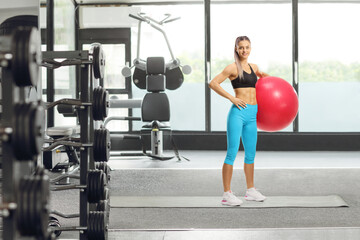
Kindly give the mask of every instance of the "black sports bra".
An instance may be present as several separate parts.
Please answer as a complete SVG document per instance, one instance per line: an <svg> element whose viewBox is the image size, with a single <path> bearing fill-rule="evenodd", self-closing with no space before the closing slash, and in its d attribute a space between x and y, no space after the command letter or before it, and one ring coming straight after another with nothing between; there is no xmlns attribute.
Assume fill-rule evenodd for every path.
<svg viewBox="0 0 360 240"><path fill-rule="evenodd" d="M239 76L233 80L231 80L231 83L234 89L237 88L245 88L250 87L255 88L255 85L257 81L257 77L255 73L249 64L251 71L251 73L250 74L244 71L243 72L243 78L244 79L240 80Z"/></svg>

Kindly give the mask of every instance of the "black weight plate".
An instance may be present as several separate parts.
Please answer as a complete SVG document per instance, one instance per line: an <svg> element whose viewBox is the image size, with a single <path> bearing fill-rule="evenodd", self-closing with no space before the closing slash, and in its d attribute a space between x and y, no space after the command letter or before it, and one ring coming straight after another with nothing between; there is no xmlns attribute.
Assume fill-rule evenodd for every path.
<svg viewBox="0 0 360 240"><path fill-rule="evenodd" d="M19 81L21 84L21 79L25 78L24 74L23 75L23 70L24 66L22 66L24 58L23 54L26 40L24 35L24 31L18 29L13 32L13 45L12 49L13 55L13 59L11 65L12 72L13 76L13 79L18 86ZM26 79L25 79L25 83L26 83Z"/></svg>
<svg viewBox="0 0 360 240"><path fill-rule="evenodd" d="M94 120L101 121L102 121L107 117L108 113L108 107L109 97L108 92L104 90L100 85L99 87L98 87L94 89L93 100L93 116Z"/></svg>
<svg viewBox="0 0 360 240"><path fill-rule="evenodd" d="M40 224L39 219L41 208L42 207L38 207L37 201L40 201L38 194L39 192L38 187L39 189L40 180L39 182L39 177L35 176L32 176L32 180L33 182L29 200L30 214L29 213L30 218L29 225L30 225L34 235L40 236L39 235L39 226Z"/></svg>
<svg viewBox="0 0 360 240"><path fill-rule="evenodd" d="M39 78L39 74L40 68L39 70L39 65L41 62L42 56L41 47L41 43L40 34L38 30L34 28L32 28L29 38L29 48L27 49L28 55L28 64L29 74L32 86L36 86L38 82Z"/></svg>
<svg viewBox="0 0 360 240"><path fill-rule="evenodd" d="M146 89L146 71L135 67L134 73L132 77L133 81L133 82L138 88L142 89Z"/></svg>
<svg viewBox="0 0 360 240"><path fill-rule="evenodd" d="M28 205L28 201L29 195L28 197L29 191L30 186L31 188L31 183L28 178L29 177L25 177L20 181L24 181L23 186L23 192L21 202L22 200L21 206L22 204L22 208L20 216L17 216L22 218L19 222L18 227L21 233L25 233L28 229L28 221L29 223L28 215L29 209Z"/></svg>
<svg viewBox="0 0 360 240"><path fill-rule="evenodd" d="M103 141L103 129L99 129L98 138L98 161L103 161L103 149L102 145Z"/></svg>
<svg viewBox="0 0 360 240"><path fill-rule="evenodd" d="M89 240L93 240L92 239L96 240L96 231L95 227L96 222L95 217L95 212L91 211L92 212L89 212L88 216L87 237Z"/></svg>
<svg viewBox="0 0 360 240"><path fill-rule="evenodd" d="M99 178L97 170L93 170L92 181L93 184L91 185L93 186L92 189L92 193L93 199L92 203L97 203L99 201L98 192L98 178Z"/></svg>
<svg viewBox="0 0 360 240"><path fill-rule="evenodd" d="M89 170L87 176L87 195L88 201L89 203L93 203L94 201L93 192L94 194L94 189L93 174L93 170Z"/></svg>
<svg viewBox="0 0 360 240"><path fill-rule="evenodd" d="M96 119L93 120L99 120L97 121L103 120L101 106L102 98L102 94L103 90L102 87L99 86L98 88L97 99L94 101L96 101L97 117Z"/></svg>
<svg viewBox="0 0 360 240"><path fill-rule="evenodd" d="M18 208L16 212L16 217L18 229L21 231L25 228L26 228L26 216L25 212L26 206L27 201L25 201L26 197L25 194L26 196L27 190L26 192L28 182L24 179L21 179L19 185L18 203L17 202Z"/></svg>
<svg viewBox="0 0 360 240"><path fill-rule="evenodd" d="M102 180L102 171L100 170L95 170L97 174L96 181L96 203L100 201L101 200L103 200L102 196L103 194L103 186L101 182Z"/></svg>
<svg viewBox="0 0 360 240"><path fill-rule="evenodd" d="M108 116L108 111L109 99L109 95L107 91L103 90L103 94L102 103L101 107L103 120Z"/></svg>
<svg viewBox="0 0 360 240"><path fill-rule="evenodd" d="M96 129L95 131L94 129L94 136L93 151L94 161L97 162L101 161L100 156L101 156L100 151L100 134L101 130L100 129Z"/></svg>
<svg viewBox="0 0 360 240"><path fill-rule="evenodd" d="M91 202L90 200L87 202L92 203L97 203L98 201L98 192L97 194L98 189L97 185L98 173L96 171L98 170L92 170L91 175L91 187L87 190L92 193L90 193L91 197Z"/></svg>
<svg viewBox="0 0 360 240"><path fill-rule="evenodd" d="M106 162L109 160L110 156L111 145L110 134L109 130L105 128L101 128L103 129L99 129L99 137L100 135L99 142L99 153L97 161L102 161Z"/></svg>
<svg viewBox="0 0 360 240"><path fill-rule="evenodd" d="M105 150L104 141L106 141L104 138L104 129L96 129L94 132L94 146L93 144L94 160L95 162L99 162L104 161L105 155L104 148Z"/></svg>
<svg viewBox="0 0 360 240"><path fill-rule="evenodd" d="M102 212L100 212L100 216L99 216L101 219L100 229L101 235L100 237L105 240L109 239L108 238L108 219L109 219L106 213Z"/></svg>
<svg viewBox="0 0 360 240"><path fill-rule="evenodd" d="M30 27L38 27L38 16L36 15L18 15L8 18L0 24L0 35L9 35L19 27L29 26Z"/></svg>
<svg viewBox="0 0 360 240"><path fill-rule="evenodd" d="M92 102L93 119L96 120L96 121L101 119L100 115L101 115L100 111L99 110L99 101L101 97L100 96L100 87L98 87L93 90L93 104Z"/></svg>
<svg viewBox="0 0 360 240"><path fill-rule="evenodd" d="M106 155L105 159L106 163L108 161L110 157L111 143L110 133L108 129L104 129L106 130Z"/></svg>
<svg viewBox="0 0 360 240"><path fill-rule="evenodd" d="M24 178L25 181L23 199L23 216L22 227L21 232L25 233L28 232L30 227L29 226L30 221L29 216L30 209L29 202L30 194L32 185L32 181L27 177Z"/></svg>
<svg viewBox="0 0 360 240"><path fill-rule="evenodd" d="M88 172L88 183L87 187L88 195L88 202L91 203L97 203L100 199L101 201L99 194L99 183L100 175L99 170L92 170Z"/></svg>
<svg viewBox="0 0 360 240"><path fill-rule="evenodd" d="M36 152L32 147L38 138L41 143L43 140L43 136L37 136L35 139L32 132L35 131L32 122L36 121L32 121L34 114L33 115L34 108L36 108L34 104L30 103L23 103L15 106L15 122L14 137L12 142L14 149L14 153L15 157L19 160L28 160L32 158L32 157L40 152L42 143ZM38 117L38 121L44 121L43 117Z"/></svg>
<svg viewBox="0 0 360 240"><path fill-rule="evenodd" d="M49 208L50 186L49 188L50 182L49 178L46 174L42 176L38 176L40 185L38 185L39 189L38 190L37 207L39 211L38 220L37 225L39 229L39 235L46 239L48 235L47 227L48 223L49 215Z"/></svg>
<svg viewBox="0 0 360 240"><path fill-rule="evenodd" d="M30 124L29 123L31 134L31 142L30 140L31 146L31 153L34 155L38 155L41 151L44 140L44 136L45 116L45 112L43 107L41 106L36 105L32 105L31 109L31 113Z"/></svg>
<svg viewBox="0 0 360 240"><path fill-rule="evenodd" d="M105 160L106 158L106 134L105 129L101 129L101 135L100 133L101 138L100 145L101 161L107 161Z"/></svg>
<svg viewBox="0 0 360 240"><path fill-rule="evenodd" d="M101 157L101 161L108 161L107 156L107 129L102 129L101 136L101 152L102 156Z"/></svg>
<svg viewBox="0 0 360 240"><path fill-rule="evenodd" d="M103 97L105 90L102 88L100 88L99 93L98 106L99 119L97 120L103 121L104 119L103 112L103 108L104 104L103 101L104 95Z"/></svg>
<svg viewBox="0 0 360 240"><path fill-rule="evenodd" d="M19 125L20 129L19 129L21 136L21 142L19 145L19 149L15 150L17 151L21 151L22 153L21 152L22 157L17 158L20 160L27 160L31 159L33 155L31 149L32 140L31 137L31 129L29 128L33 127L29 125L31 116L30 112L31 108L31 103L23 103L22 111L19 116Z"/></svg>
<svg viewBox="0 0 360 240"><path fill-rule="evenodd" d="M93 67L94 77L98 79L99 78L101 78L100 71L100 47L99 49L98 45L94 45L92 47L94 48L92 49L93 55Z"/></svg>
<svg viewBox="0 0 360 240"><path fill-rule="evenodd" d="M97 104L96 100L98 97L98 90L99 90L98 88L94 88L93 91L92 106L92 111L94 120L96 119L95 115L99 114L97 112L97 108L96 104Z"/></svg>
<svg viewBox="0 0 360 240"><path fill-rule="evenodd" d="M88 239L91 240L106 240L108 237L107 225L106 214L103 213L105 212L101 212L95 211L97 212L90 212L88 221L89 227L87 234Z"/></svg>
<svg viewBox="0 0 360 240"><path fill-rule="evenodd" d="M44 206L43 205L42 198L41 193L42 195L41 182L41 177L39 176L35 176L34 182L35 180L35 186L33 190L34 192L33 199L34 216L32 217L33 221L32 221L34 229L36 230L37 236L42 236L43 232L42 211ZM46 220L46 226L45 226L47 229L47 224L48 216Z"/></svg>
<svg viewBox="0 0 360 240"><path fill-rule="evenodd" d="M95 239L99 239L99 225L98 212L94 212L94 224L93 222L94 230L94 236L97 238Z"/></svg>
<svg viewBox="0 0 360 240"><path fill-rule="evenodd" d="M103 50L101 44L95 44L91 47L93 47L93 65L94 77L98 79L99 78L104 78L105 66L105 55Z"/></svg>
<svg viewBox="0 0 360 240"><path fill-rule="evenodd" d="M42 142L43 140L43 136L38 136L35 140L31 131L34 131L34 127L32 123L32 112L35 105L31 103L25 103L21 104L17 104L14 109L15 117L14 132L12 142L15 157L19 160L29 160L35 155L32 146L36 140ZM37 118L42 120L36 120L37 122L44 121L41 116ZM38 152L40 152L42 143L41 142Z"/></svg>
<svg viewBox="0 0 360 240"><path fill-rule="evenodd" d="M31 133L31 128L34 127L30 125L31 115L31 103L23 103L24 105L23 111L21 114L21 129L23 137L22 138L22 144L23 148L22 150L24 153L24 159L31 159L33 155L32 153L31 146L32 142Z"/></svg>
<svg viewBox="0 0 360 240"><path fill-rule="evenodd" d="M100 200L104 200L106 199L105 196L105 188L107 184L106 178L107 178L105 173L101 170L98 171L102 172L100 174L99 184L97 185L99 185L99 189L98 194L99 192L99 198Z"/></svg>
<svg viewBox="0 0 360 240"><path fill-rule="evenodd" d="M22 151L19 152L19 149L21 149L22 142L23 140L21 136L20 125L21 114L23 106L22 104L16 104L14 107L14 115L15 120L12 138L13 153L17 159L21 158Z"/></svg>
<svg viewBox="0 0 360 240"><path fill-rule="evenodd" d="M102 236L105 231L106 227L105 229L102 219L102 217L101 212L93 211L91 212L89 212L88 225L88 229L87 236L89 240L98 240L107 239L106 237Z"/></svg>
<svg viewBox="0 0 360 240"><path fill-rule="evenodd" d="M165 77L166 75L166 89L173 90L174 90L180 87L182 84L184 80L184 77L180 67L175 67L177 68L170 69L172 70L166 69Z"/></svg>
<svg viewBox="0 0 360 240"><path fill-rule="evenodd" d="M27 194L26 199L25 199L27 203L26 206L26 218L25 218L27 222L26 224L26 228L24 230L23 235L30 236L28 235L33 235L36 233L36 229L34 229L34 223L33 218L36 213L35 214L34 204L33 206L34 193L34 189L36 185L36 183L34 180L34 178L30 178L28 179L29 183L28 187L26 190Z"/></svg>
<svg viewBox="0 0 360 240"><path fill-rule="evenodd" d="M34 28L27 27L23 28L22 27L17 29L14 33L13 38L15 48L14 49L14 57L12 65L12 70L15 82L17 86L36 86L38 79L39 65L41 57L40 44L40 40L38 31Z"/></svg>

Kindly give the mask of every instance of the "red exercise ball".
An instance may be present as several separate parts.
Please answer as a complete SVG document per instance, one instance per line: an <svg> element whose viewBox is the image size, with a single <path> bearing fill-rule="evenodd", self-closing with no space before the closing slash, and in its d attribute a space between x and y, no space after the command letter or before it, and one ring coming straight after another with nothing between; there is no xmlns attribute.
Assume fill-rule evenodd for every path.
<svg viewBox="0 0 360 240"><path fill-rule="evenodd" d="M269 76L262 78L258 79L256 86L256 95L258 106L257 120L257 124L258 128L265 131L272 132L277 131L283 129L293 122L297 114L298 110L298 99L297 94L294 89L289 83L282 79L278 77Z"/></svg>

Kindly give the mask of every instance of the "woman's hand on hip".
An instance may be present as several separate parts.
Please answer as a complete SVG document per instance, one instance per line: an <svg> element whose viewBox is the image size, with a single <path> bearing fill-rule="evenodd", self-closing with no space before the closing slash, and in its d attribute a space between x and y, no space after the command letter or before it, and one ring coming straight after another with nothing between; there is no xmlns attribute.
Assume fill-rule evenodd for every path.
<svg viewBox="0 0 360 240"><path fill-rule="evenodd" d="M229 100L237 107L241 110L240 107L245 108L246 108L246 102L241 99L234 97Z"/></svg>

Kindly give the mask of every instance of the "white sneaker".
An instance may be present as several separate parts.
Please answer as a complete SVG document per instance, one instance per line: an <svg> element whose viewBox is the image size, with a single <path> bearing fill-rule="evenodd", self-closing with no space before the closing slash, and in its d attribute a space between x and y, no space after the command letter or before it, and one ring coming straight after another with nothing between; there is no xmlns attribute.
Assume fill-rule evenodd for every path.
<svg viewBox="0 0 360 240"><path fill-rule="evenodd" d="M223 197L223 199L221 203L224 205L234 206L238 206L242 204L244 202L240 200L240 199L235 196L233 192L229 191L230 192L224 192Z"/></svg>
<svg viewBox="0 0 360 240"><path fill-rule="evenodd" d="M251 189L247 189L245 197L245 200L250 201L254 201L261 202L265 200L267 198L259 192L259 191L254 188L249 188Z"/></svg>

